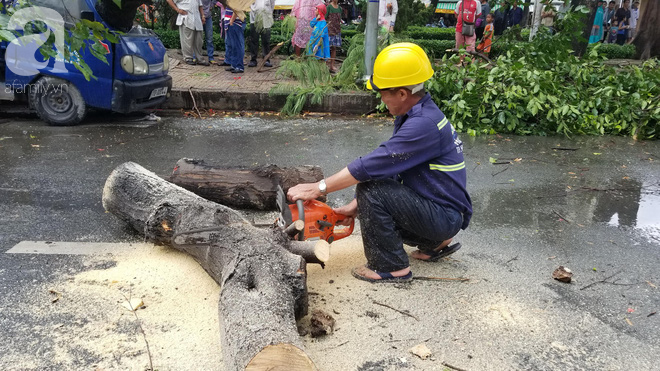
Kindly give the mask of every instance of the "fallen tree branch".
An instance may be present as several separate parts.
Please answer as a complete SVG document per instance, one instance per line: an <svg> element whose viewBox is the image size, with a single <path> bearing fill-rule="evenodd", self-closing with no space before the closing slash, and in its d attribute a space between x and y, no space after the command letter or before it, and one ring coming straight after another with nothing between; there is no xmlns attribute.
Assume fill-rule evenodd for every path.
<svg viewBox="0 0 660 371"><path fill-rule="evenodd" d="M418 321L420 320L415 316L405 311L400 310L393 307L389 305L375 301L373 301L373 303L378 305L383 306L400 313L404 315L408 316L417 320Z"/></svg>
<svg viewBox="0 0 660 371"><path fill-rule="evenodd" d="M581 288L580 289L580 290L584 290L590 287L599 283L610 283L606 281L622 272L620 271L619 271L609 276L602 280L593 282Z"/></svg>
<svg viewBox="0 0 660 371"><path fill-rule="evenodd" d="M193 103L193 107L196 111L198 115L198 116L201 120L201 114L196 104L196 102L192 91L192 87L190 87L189 90L190 95Z"/></svg>
<svg viewBox="0 0 660 371"><path fill-rule="evenodd" d="M551 147L551 149L556 150L573 151L579 150L581 148L576 148L560 147Z"/></svg>
<svg viewBox="0 0 660 371"><path fill-rule="evenodd" d="M489 57L482 53L471 51L464 51L464 52L473 56L475 56L479 57L483 59L490 64L494 64L492 60ZM452 49L448 49L445 51L455 52L457 53L462 51L462 50L454 48Z"/></svg>
<svg viewBox="0 0 660 371"><path fill-rule="evenodd" d="M571 221L562 215L557 212L556 210L552 210L552 212L558 216L560 218L565 221L569 223L571 223Z"/></svg>
<svg viewBox="0 0 660 371"><path fill-rule="evenodd" d="M138 316L136 312L137 308L132 308L132 305L130 301L130 298L126 297L126 295L120 291L121 294L124 298L130 307L131 307L139 328L143 336L144 342L145 342L148 356L150 368L149 371L154 371L152 356L150 349L149 344L147 340L146 334L142 326L141 321Z"/></svg>
<svg viewBox="0 0 660 371"><path fill-rule="evenodd" d="M262 70L266 62L267 61L271 58L273 54L283 46L287 41L283 41L279 43L274 47L271 50L263 59L258 65L257 70L258 73L262 72L266 72ZM268 69L271 69L275 67L272 67Z"/></svg>
<svg viewBox="0 0 660 371"><path fill-rule="evenodd" d="M454 366L451 365L445 362L442 362L442 365L451 369L458 371L467 371L467 370Z"/></svg>
<svg viewBox="0 0 660 371"><path fill-rule="evenodd" d="M437 280L456 281L463 282L471 280L468 278L449 278L443 277L423 276L414 276L415 281L416 280L427 280L432 281Z"/></svg>
<svg viewBox="0 0 660 371"><path fill-rule="evenodd" d="M509 166L508 166L502 170L492 174L491 174L494 178L497 175L502 173L506 171L511 167Z"/></svg>

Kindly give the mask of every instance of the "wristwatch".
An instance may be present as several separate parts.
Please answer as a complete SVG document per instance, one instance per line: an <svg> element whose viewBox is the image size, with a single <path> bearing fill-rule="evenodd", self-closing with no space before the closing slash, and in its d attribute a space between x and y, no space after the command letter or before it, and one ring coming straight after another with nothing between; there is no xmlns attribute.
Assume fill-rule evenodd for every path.
<svg viewBox="0 0 660 371"><path fill-rule="evenodd" d="M319 183L318 187L321 194L325 195L327 192L327 185L326 187L325 179L322 179Z"/></svg>

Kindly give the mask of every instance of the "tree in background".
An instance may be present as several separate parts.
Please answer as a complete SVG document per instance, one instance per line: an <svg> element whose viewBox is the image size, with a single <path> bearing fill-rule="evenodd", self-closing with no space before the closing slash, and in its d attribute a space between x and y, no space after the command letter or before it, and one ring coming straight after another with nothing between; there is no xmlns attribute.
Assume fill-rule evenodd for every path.
<svg viewBox="0 0 660 371"><path fill-rule="evenodd" d="M582 6L586 7L585 11L587 15L583 19L583 28L581 33L574 38L572 43L574 54L578 56L582 56L587 52L588 40L590 36L595 16L598 0L571 0L570 4L573 11L575 11L577 7Z"/></svg>
<svg viewBox="0 0 660 371"><path fill-rule="evenodd" d="M656 0L650 0L645 2L637 26L638 31L632 43L636 46L637 53L636 58L643 59L647 59L660 56L660 3Z"/></svg>
<svg viewBox="0 0 660 371"><path fill-rule="evenodd" d="M394 28L395 32L405 31L409 26L414 25L422 26L426 25L429 18L429 12L431 12L431 18L436 7L431 8L429 5L428 9L420 0L398 0L398 12Z"/></svg>

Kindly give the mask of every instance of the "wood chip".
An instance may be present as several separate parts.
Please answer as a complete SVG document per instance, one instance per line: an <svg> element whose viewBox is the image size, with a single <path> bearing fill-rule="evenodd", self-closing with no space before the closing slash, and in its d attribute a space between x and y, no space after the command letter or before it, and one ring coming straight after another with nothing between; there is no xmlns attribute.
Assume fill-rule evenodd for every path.
<svg viewBox="0 0 660 371"><path fill-rule="evenodd" d="M138 298L133 298L135 299L131 299L128 301L123 301L122 306L128 310L133 311L135 311L144 305L143 301L142 300Z"/></svg>
<svg viewBox="0 0 660 371"><path fill-rule="evenodd" d="M424 360L430 357L432 354L431 350L426 346L427 345L423 343L415 346L409 350L411 353L419 357L419 358Z"/></svg>
<svg viewBox="0 0 660 371"><path fill-rule="evenodd" d="M59 292L51 289L50 288L49 293L50 293L56 296L55 298L51 299L51 303L54 303L58 301L62 298L62 293Z"/></svg>

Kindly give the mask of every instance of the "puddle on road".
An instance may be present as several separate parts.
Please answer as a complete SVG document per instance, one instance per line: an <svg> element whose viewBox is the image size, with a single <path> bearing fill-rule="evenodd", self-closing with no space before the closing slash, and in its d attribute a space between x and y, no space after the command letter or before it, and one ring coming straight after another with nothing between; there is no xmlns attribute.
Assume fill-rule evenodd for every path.
<svg viewBox="0 0 660 371"><path fill-rule="evenodd" d="M660 184L630 179L626 180L618 180L595 187L576 187L566 190L563 185L548 185L523 189L488 191L473 200L475 208L475 222L490 226L525 227L539 229L557 228L555 222L562 217L576 224L583 225L601 223L617 228L633 228L660 241Z"/></svg>

